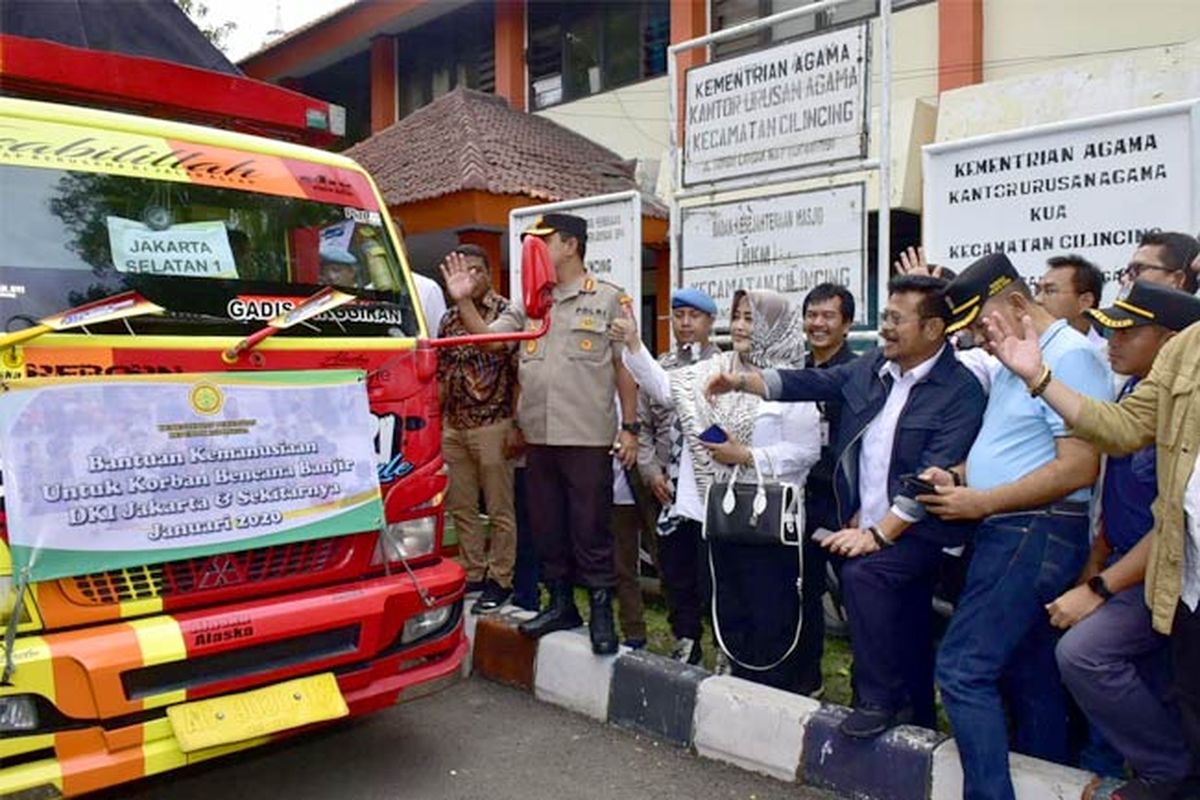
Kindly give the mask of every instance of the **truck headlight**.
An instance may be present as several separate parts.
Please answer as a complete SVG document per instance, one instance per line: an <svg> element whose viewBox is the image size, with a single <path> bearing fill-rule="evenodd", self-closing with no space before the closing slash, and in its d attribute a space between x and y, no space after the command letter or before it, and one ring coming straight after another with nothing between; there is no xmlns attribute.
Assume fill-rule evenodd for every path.
<svg viewBox="0 0 1200 800"><path fill-rule="evenodd" d="M448 605L429 610L413 616L405 622L401 637L401 643L405 644L415 641L440 628L449 620L453 606Z"/></svg>
<svg viewBox="0 0 1200 800"><path fill-rule="evenodd" d="M389 524L384 527L379 537L379 542L372 563L379 564L385 561L398 561L432 553L434 549L436 538L436 516L428 516Z"/></svg>
<svg viewBox="0 0 1200 800"><path fill-rule="evenodd" d="M33 695L12 695L0 698L0 733L35 730L38 726L38 716L37 705Z"/></svg>

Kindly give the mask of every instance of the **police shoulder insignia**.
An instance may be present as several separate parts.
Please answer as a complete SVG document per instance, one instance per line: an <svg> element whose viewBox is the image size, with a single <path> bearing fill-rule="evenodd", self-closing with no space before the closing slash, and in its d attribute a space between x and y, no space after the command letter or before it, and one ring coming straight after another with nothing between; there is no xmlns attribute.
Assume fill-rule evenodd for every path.
<svg viewBox="0 0 1200 800"><path fill-rule="evenodd" d="M526 349L527 353L532 354L537 353L538 344L536 340L530 340L526 342Z"/></svg>
<svg viewBox="0 0 1200 800"><path fill-rule="evenodd" d="M596 281L593 277L589 277L585 279L582 287L582 291L587 292L594 292L596 288Z"/></svg>

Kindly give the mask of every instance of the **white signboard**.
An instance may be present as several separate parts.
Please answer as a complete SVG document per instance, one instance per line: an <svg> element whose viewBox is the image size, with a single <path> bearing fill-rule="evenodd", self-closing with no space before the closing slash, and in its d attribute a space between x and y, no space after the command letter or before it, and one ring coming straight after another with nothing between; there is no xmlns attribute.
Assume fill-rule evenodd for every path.
<svg viewBox="0 0 1200 800"><path fill-rule="evenodd" d="M868 25L863 24L691 69L687 72L684 114L683 184L690 185L844 159L862 158L866 152L868 61Z"/></svg>
<svg viewBox="0 0 1200 800"><path fill-rule="evenodd" d="M521 297L521 232L531 226L536 219L546 213L565 213L581 217L588 222L585 262L589 271L599 279L618 285L635 300L631 307L640 320L642 259L641 198L636 190L578 201L524 207L510 211L509 226L510 281L512 298Z"/></svg>
<svg viewBox="0 0 1200 800"><path fill-rule="evenodd" d="M79 381L18 382L0 397L0 454L3 458L9 540L16 566L40 580L376 529L383 523L378 468L372 436L374 426L361 371L151 376Z"/></svg>
<svg viewBox="0 0 1200 800"><path fill-rule="evenodd" d="M1107 275L1105 302L1116 296L1120 275L1144 231L1159 229L1195 233L1200 226L1200 124L1200 103L1164 106L924 147L924 241L929 261L959 270L985 254L1004 251L1025 278L1036 279L1044 272L1047 257L1076 253L1096 263Z"/></svg>
<svg viewBox="0 0 1200 800"><path fill-rule="evenodd" d="M856 299L857 322L865 322L866 302L866 271L865 184L857 183L837 187L682 209L682 285L702 289L718 302L718 325L728 326L733 295L739 289L753 290L766 289L782 293L795 303L801 303L810 288L827 281L848 287Z"/></svg>
<svg viewBox="0 0 1200 800"><path fill-rule="evenodd" d="M237 278L237 269L229 243L225 224L220 221L186 223L174 225L162 230L155 230L138 221L109 216L107 222L113 264L119 272L190 277L221 278Z"/></svg>

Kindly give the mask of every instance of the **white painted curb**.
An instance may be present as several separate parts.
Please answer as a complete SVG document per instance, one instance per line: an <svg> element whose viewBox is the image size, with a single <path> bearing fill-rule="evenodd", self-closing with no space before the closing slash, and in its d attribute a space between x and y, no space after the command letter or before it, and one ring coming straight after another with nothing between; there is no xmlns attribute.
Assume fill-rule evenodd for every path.
<svg viewBox="0 0 1200 800"><path fill-rule="evenodd" d="M820 709L820 703L809 698L728 676L716 676L700 682L696 704L693 733L695 749L699 755L790 782L796 781L802 757L804 731L809 717Z"/></svg>
<svg viewBox="0 0 1200 800"><path fill-rule="evenodd" d="M586 628L556 632L542 637L538 642L534 674L534 695L539 700L560 706L600 721L607 721L610 688L615 660L623 648L614 656L598 656L594 655Z"/></svg>
<svg viewBox="0 0 1200 800"><path fill-rule="evenodd" d="M1017 800L1079 800L1085 787L1094 777L1091 773L1015 753L1010 753L1010 771ZM947 740L934 751L933 758L931 800L960 800L963 796L963 777L958 749L954 740Z"/></svg>

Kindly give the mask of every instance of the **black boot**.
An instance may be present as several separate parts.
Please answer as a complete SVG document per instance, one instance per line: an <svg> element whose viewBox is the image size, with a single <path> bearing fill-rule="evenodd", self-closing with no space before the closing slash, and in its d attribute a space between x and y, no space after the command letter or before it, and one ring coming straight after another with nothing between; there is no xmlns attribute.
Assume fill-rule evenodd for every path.
<svg viewBox="0 0 1200 800"><path fill-rule="evenodd" d="M549 585L550 600L548 606L534 618L519 625L518 629L521 634L531 638L538 638L548 633L580 627L583 621L575 605L572 586L567 582L554 582Z"/></svg>
<svg viewBox="0 0 1200 800"><path fill-rule="evenodd" d="M594 654L601 655L617 653L618 646L614 623L612 603L612 591L608 589L589 589L590 612L589 631Z"/></svg>

